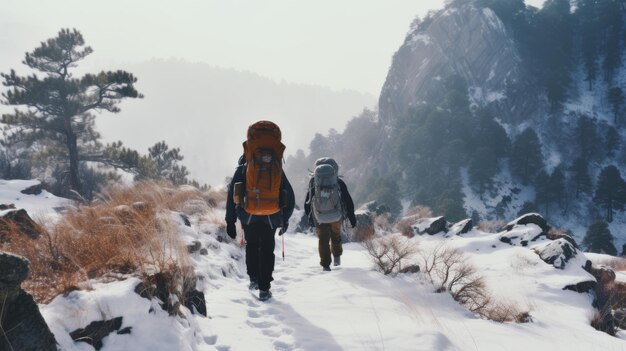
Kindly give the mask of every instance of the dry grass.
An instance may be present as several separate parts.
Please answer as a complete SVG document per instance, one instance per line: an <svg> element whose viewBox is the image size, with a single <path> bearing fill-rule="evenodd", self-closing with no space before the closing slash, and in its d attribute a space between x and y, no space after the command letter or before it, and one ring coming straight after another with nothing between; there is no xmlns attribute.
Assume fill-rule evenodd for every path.
<svg viewBox="0 0 626 351"><path fill-rule="evenodd" d="M498 232L501 228L507 224L507 222L500 220L486 220L480 222L477 227L480 230L487 233L494 233Z"/></svg>
<svg viewBox="0 0 626 351"><path fill-rule="evenodd" d="M196 212L202 203L209 205L219 200L219 193L205 193L188 186L178 189L161 184L145 182L129 187L114 187L102 194L91 205L81 205L67 211L58 223L39 239L31 240L18 233L11 233L10 242L3 244L0 248L27 257L31 262L31 274L22 286L33 294L37 302L45 303L58 294L82 287L86 279L107 277L113 279L120 274L132 274L144 277L166 272L179 283L171 283L178 286L186 280L190 265L186 248L178 239L176 228L169 211ZM193 211L189 208L189 204L194 202Z"/></svg>

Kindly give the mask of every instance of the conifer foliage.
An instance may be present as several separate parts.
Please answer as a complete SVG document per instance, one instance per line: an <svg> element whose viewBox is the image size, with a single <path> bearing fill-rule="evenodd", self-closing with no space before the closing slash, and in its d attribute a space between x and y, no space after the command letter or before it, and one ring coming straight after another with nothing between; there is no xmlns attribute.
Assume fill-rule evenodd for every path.
<svg viewBox="0 0 626 351"><path fill-rule="evenodd" d="M614 239L606 222L601 220L593 223L588 229L582 243L588 252L601 253L612 255L617 255L617 251L613 243Z"/></svg>
<svg viewBox="0 0 626 351"><path fill-rule="evenodd" d="M598 182L594 198L594 201L604 209L606 214L605 218L607 222L611 223L613 220L613 215L616 210L623 211L626 203L626 183L620 174L620 172L613 164L602 169L598 179Z"/></svg>
<svg viewBox="0 0 626 351"><path fill-rule="evenodd" d="M101 72L96 74L87 74L77 78L72 71L78 63L93 52L92 48L86 45L82 34L76 29L62 29L57 36L46 41L32 51L26 54L23 63L36 73L26 76L18 75L15 70L1 74L4 86L8 87L8 91L3 94L4 104L24 107L15 109L13 113L2 115L2 122L12 128L12 132L29 145L35 145L49 153L54 153L64 165L60 172L68 174L69 188L81 194L81 162L88 161L120 166L119 159L115 160L106 157L106 148L99 142L100 136L95 129L95 112L106 111L116 113L120 111L118 105L121 100L128 98L141 98L142 96L135 88L136 78L130 73L122 70ZM108 145L108 149L121 146L121 144ZM109 151L108 155L116 154Z"/></svg>

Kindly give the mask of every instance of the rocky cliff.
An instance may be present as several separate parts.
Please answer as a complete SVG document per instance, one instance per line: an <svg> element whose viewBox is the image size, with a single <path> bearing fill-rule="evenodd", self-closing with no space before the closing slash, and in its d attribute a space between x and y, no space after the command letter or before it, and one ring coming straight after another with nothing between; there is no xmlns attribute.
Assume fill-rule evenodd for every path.
<svg viewBox="0 0 626 351"><path fill-rule="evenodd" d="M412 107L427 102L436 104L446 96L445 79L455 75L465 79L469 86L470 101L477 107L487 107L494 115L504 120L517 120L536 114L542 103L542 99L532 92L533 83L522 67L522 63L514 42L502 22L490 8L477 8L473 4L447 8L433 15L411 29L406 37L405 41L395 55L379 99L379 119L386 124L390 123L395 119L403 116Z"/></svg>

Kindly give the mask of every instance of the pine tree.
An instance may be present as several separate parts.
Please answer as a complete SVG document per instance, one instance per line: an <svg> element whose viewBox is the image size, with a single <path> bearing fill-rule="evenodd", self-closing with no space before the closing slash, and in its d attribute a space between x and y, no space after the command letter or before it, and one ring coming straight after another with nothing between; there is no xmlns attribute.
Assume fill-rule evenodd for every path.
<svg viewBox="0 0 626 351"><path fill-rule="evenodd" d="M604 168L601 172L598 179L597 186L594 198L594 202L606 210L606 221L610 223L613 221L613 212L616 210L623 211L626 203L626 183L621 176L617 167L611 165Z"/></svg>
<svg viewBox="0 0 626 351"><path fill-rule="evenodd" d="M578 17L581 36L581 47L583 59L583 62L586 74L585 80L588 82L588 89L590 92L593 88L593 83L597 77L597 62L599 46L600 32L598 25L597 0L578 0L577 5L578 9L576 13Z"/></svg>
<svg viewBox="0 0 626 351"><path fill-rule="evenodd" d="M625 97L623 92L620 87L613 87L608 90L608 100L611 105L614 116L614 125L618 127L619 118L620 113L625 101Z"/></svg>
<svg viewBox="0 0 626 351"><path fill-rule="evenodd" d="M581 157L577 157L574 161L570 169L572 174L571 179L574 184L575 188L575 196L578 198L581 192L590 194L592 189L591 179L589 175L588 167L588 163L585 158Z"/></svg>
<svg viewBox="0 0 626 351"><path fill-rule="evenodd" d="M610 231L606 222L602 221L595 221L588 229L582 243L588 252L601 253L617 256L617 250L613 243L614 238Z"/></svg>
<svg viewBox="0 0 626 351"><path fill-rule="evenodd" d="M544 206L544 212L546 216L549 216L549 204L552 197L550 193L550 176L546 171L542 169L537 175L535 179L534 186L536 195L535 200L538 207L542 205Z"/></svg>
<svg viewBox="0 0 626 351"><path fill-rule="evenodd" d="M601 152L602 139L597 130L596 120L582 115L578 120L575 130L575 141L578 145L579 153L588 160L596 160L599 156Z"/></svg>
<svg viewBox="0 0 626 351"><path fill-rule="evenodd" d="M615 127L611 126L607 130L605 143L607 156L609 158L613 158L620 146L621 140L619 133Z"/></svg>
<svg viewBox="0 0 626 351"><path fill-rule="evenodd" d="M96 74L88 74L76 79L71 71L80 61L92 53L91 47L86 46L82 34L77 30L62 29L55 38L49 39L31 52L26 53L24 63L31 69L38 71L43 77L36 75L20 76L13 70L7 74L0 74L4 80L3 84L10 89L3 95L5 104L17 106L25 104L26 109L16 109L14 113L2 115L2 123L13 126L22 131L22 137L32 143L44 141L55 144L57 148L64 148L69 165L69 181L71 189L80 193L79 163L83 160L82 153L91 153L89 161L106 162L95 157L100 153L97 147L100 135L94 130L94 112L105 111L116 113L120 111L118 104L123 98L141 98L134 86L136 79L133 75L125 71L103 72Z"/></svg>
<svg viewBox="0 0 626 351"><path fill-rule="evenodd" d="M552 204L557 203L562 209L562 205L564 201L565 193L565 176L562 170L562 166L557 166L553 171L550 176L549 181L549 196L548 203Z"/></svg>
<svg viewBox="0 0 626 351"><path fill-rule="evenodd" d="M532 128L526 128L515 140L512 146L510 161L513 174L518 177L524 184L528 184L544 166L543 161L543 156L541 150L541 145L538 137Z"/></svg>
<svg viewBox="0 0 626 351"><path fill-rule="evenodd" d="M149 179L157 180L161 179L170 181L173 185L181 185L190 183L188 177L189 173L186 167L179 164L184 158L180 153L180 148L169 149L169 146L163 141L157 143L148 149L148 155L143 159L142 166L142 172L136 176L136 180Z"/></svg>
<svg viewBox="0 0 626 351"><path fill-rule="evenodd" d="M490 148L482 147L475 152L471 161L470 162L468 172L469 172L470 182L478 187L478 191L482 200L483 191L491 184L492 178L496 173L498 169L498 162L495 154Z"/></svg>

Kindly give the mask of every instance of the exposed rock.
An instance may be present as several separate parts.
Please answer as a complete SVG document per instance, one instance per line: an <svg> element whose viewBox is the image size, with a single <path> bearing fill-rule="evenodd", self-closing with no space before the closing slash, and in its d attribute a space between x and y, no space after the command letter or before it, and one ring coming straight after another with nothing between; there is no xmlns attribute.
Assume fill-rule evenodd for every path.
<svg viewBox="0 0 626 351"><path fill-rule="evenodd" d="M0 211L2 211L10 209L16 209L15 205L11 203L12 204L0 204Z"/></svg>
<svg viewBox="0 0 626 351"><path fill-rule="evenodd" d="M538 227L542 229L542 234L547 235L550 229L550 227L542 216L536 213L529 213L525 214L510 222L501 229L501 231L509 231L518 226L530 224L534 224L538 226Z"/></svg>
<svg viewBox="0 0 626 351"><path fill-rule="evenodd" d="M445 233L448 231L447 227L447 222L443 216L432 218L423 218L419 219L411 226L415 235L420 235L426 233L432 235L443 232Z"/></svg>
<svg viewBox="0 0 626 351"><path fill-rule="evenodd" d="M531 242L537 241L540 238L547 239L544 233L540 227L534 224L526 224L524 225L517 225L506 231L500 234L499 240L514 246L527 246Z"/></svg>
<svg viewBox="0 0 626 351"><path fill-rule="evenodd" d="M626 308L621 308L616 310L615 310L613 314L616 326L622 329L626 329Z"/></svg>
<svg viewBox="0 0 626 351"><path fill-rule="evenodd" d="M8 253L0 252L0 288L11 285L15 285L19 286L27 278L29 270L28 266L29 262L26 258Z"/></svg>
<svg viewBox="0 0 626 351"><path fill-rule="evenodd" d="M203 316L207 316L207 311L205 297L204 293L194 289L187 292L185 298L185 306L192 312L196 311Z"/></svg>
<svg viewBox="0 0 626 351"><path fill-rule="evenodd" d="M20 209L7 212L0 219L0 240L3 238L3 233L12 229L15 229L31 238L31 239L35 239L39 237L44 230L36 223L32 219L24 209Z"/></svg>
<svg viewBox="0 0 626 351"><path fill-rule="evenodd" d="M0 316L0 350L48 351L56 351L56 340L48 327L31 295L25 292L20 288L20 284L28 276L28 261L22 257L6 253L0 252L0 300L2 304L2 312Z"/></svg>
<svg viewBox="0 0 626 351"><path fill-rule="evenodd" d="M44 187L42 183L38 183L20 191L21 193L29 195L37 195L41 194L44 189Z"/></svg>
<svg viewBox="0 0 626 351"><path fill-rule="evenodd" d="M187 245L188 253L194 253L200 250L201 248L201 242L196 240L192 242L192 244Z"/></svg>
<svg viewBox="0 0 626 351"><path fill-rule="evenodd" d="M201 248L199 252L200 255L208 255L208 250L205 248Z"/></svg>
<svg viewBox="0 0 626 351"><path fill-rule="evenodd" d="M102 339L117 330L119 334L129 334L131 331L131 327L127 327L122 330L120 330L123 321L123 317L120 316L109 320L99 321L94 321L85 327L70 332L71 338L75 341L84 342L93 346L96 350L100 350L103 346Z"/></svg>
<svg viewBox="0 0 626 351"><path fill-rule="evenodd" d="M456 223L451 226L449 231L450 231L449 235L459 235L464 234L470 231L473 227L473 223L472 219L468 218L468 219L463 220Z"/></svg>
<svg viewBox="0 0 626 351"><path fill-rule="evenodd" d="M186 215L182 213L179 213L179 215L181 218L185 226L190 227L191 227L191 223L189 217Z"/></svg>
<svg viewBox="0 0 626 351"><path fill-rule="evenodd" d="M453 76L460 76L468 82L471 102L480 107L486 107L495 116L505 116L512 120L525 118L536 113L539 107L543 106L538 94L528 93L535 91L529 75L525 73L514 42L502 23L491 9L478 8L473 5L461 5L448 8L433 15L430 21L415 28L407 35L404 43L395 54L379 99L379 119L388 126L396 119L406 115L409 110L426 102L438 104L446 97L446 78Z"/></svg>
<svg viewBox="0 0 626 351"><path fill-rule="evenodd" d="M533 248L533 251L538 254L543 261L554 266L555 268L563 269L569 260L577 255L577 249L568 240L561 238L556 240L548 242L547 244Z"/></svg>
<svg viewBox="0 0 626 351"><path fill-rule="evenodd" d="M597 282L593 281L584 281L574 284L565 286L562 290L569 290L574 291L580 293L588 293L595 290L597 286Z"/></svg>

